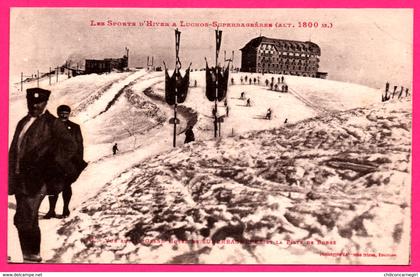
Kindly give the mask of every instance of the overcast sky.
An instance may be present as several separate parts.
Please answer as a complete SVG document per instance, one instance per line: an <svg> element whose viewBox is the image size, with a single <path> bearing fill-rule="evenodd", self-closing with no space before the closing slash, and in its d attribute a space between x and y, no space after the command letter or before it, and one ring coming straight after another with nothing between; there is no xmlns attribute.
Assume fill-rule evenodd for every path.
<svg viewBox="0 0 420 277"><path fill-rule="evenodd" d="M413 14L411 9L93 9L13 8L11 14L10 51L10 71L13 79L23 71L27 75L35 73L38 68L41 72L47 72L48 68L63 64L67 58L120 58L125 52L125 46L130 49L130 67L146 65L147 56L154 56L154 65L162 65L163 59L170 68L174 68L175 44L174 31L176 27L155 27L139 26L139 22L147 20L163 23L176 23L181 33L180 57L184 68L192 61L194 68L201 68L205 66L204 56L213 66L215 57L215 27L181 27L180 21L192 23L218 22L235 23L274 23L291 24L295 27L256 28L252 27L223 27L222 50L220 59L223 59L223 49L230 55L235 50L235 66L240 66L241 54L239 50L250 40L260 35L273 38L315 42L321 47L320 71L328 72L328 79L358 83L379 88L388 80L393 84L411 87L412 78L413 32ZM137 26L117 27L107 26L108 19L114 22L134 22ZM318 22L318 28L298 28L299 22ZM91 20L105 22L106 26L91 26ZM332 28L322 28L322 23L332 24Z"/></svg>

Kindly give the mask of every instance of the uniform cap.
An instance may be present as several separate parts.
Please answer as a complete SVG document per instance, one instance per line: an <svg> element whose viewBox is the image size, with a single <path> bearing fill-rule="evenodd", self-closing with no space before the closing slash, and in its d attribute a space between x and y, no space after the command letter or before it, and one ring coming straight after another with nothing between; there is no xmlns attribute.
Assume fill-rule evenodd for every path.
<svg viewBox="0 0 420 277"><path fill-rule="evenodd" d="M39 88L30 88L26 90L27 94L26 95L27 101L29 101L33 103L39 103L43 102L48 101L51 91Z"/></svg>
<svg viewBox="0 0 420 277"><path fill-rule="evenodd" d="M71 112L71 108L69 106L65 105L60 105L57 109L57 113L66 112L70 113Z"/></svg>

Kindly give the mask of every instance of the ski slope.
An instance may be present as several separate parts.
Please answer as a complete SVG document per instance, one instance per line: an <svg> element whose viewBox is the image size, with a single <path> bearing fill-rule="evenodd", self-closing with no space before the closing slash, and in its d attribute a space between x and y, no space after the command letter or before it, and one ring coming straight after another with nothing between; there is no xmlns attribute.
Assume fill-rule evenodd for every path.
<svg viewBox="0 0 420 277"><path fill-rule="evenodd" d="M222 139L213 139L213 120L210 114L214 105L205 98L205 72L195 71L191 73L191 84L197 81L197 87L191 87L186 101L179 106L181 123L177 130L177 149L172 148L173 126L167 123L173 115L173 109L164 103L164 72L150 72L139 70L134 72L84 75L59 82L51 87L52 93L48 108L54 115L57 105L68 104L74 109L71 120L81 125L85 144L85 159L90 164L73 186L73 197L70 205L72 212L69 219L39 220L43 236L41 255L50 262L169 262L180 254L189 252L182 247L175 254L164 247L150 256L150 248L142 248L141 257L149 255L149 259L143 258L121 259L115 258L115 251L105 252L98 257L80 255L86 249L86 235L92 232L92 224L99 219L106 229L97 231L108 235L108 222L113 226L113 221L104 221L100 214L94 219L87 215L86 209L94 209L105 203L111 205L106 209L111 209L120 203L114 191L116 185L124 194L128 180L142 176L143 168L147 168L152 175L179 165L197 164L204 173L208 158L219 161L230 146L233 157L229 158L233 167L241 165L244 145L256 145L248 149L250 155L258 154L260 143L274 153L282 150L287 140L274 143L276 136L261 140L255 139L253 133L265 130L295 130L294 139L311 131L305 128L307 122L322 124L328 116L333 117L337 112L364 107L367 114L372 105L382 106L380 91L358 85L325 80L292 76L285 76L285 82L289 87L289 93L272 91L264 85L266 79L276 78L280 75L235 73L230 76L235 84L229 86L227 100L230 111L222 126ZM176 174L169 179L157 180L150 189L162 195L161 208L173 202L175 195L191 197L184 180ZM10 138L17 122L25 113L26 107L24 95L11 90L10 107ZM12 223L14 197L9 197L9 219L8 254L13 262L21 261L16 231ZM354 115L349 121L346 133L359 138L364 138L363 131L367 123ZM183 146L183 131L190 122L195 122L196 143ZM230 262L229 257L211 252L209 258L200 258L198 262ZM323 145L320 141L312 147L313 155L329 151L319 146L327 146L332 142L326 138ZM399 139L408 139L404 128L390 129L391 134ZM260 78L260 85L240 84L240 77ZM293 198L281 197L278 201L284 209L293 206ZM136 221L139 215L133 215L130 222L122 222L121 229L128 231ZM257 261L253 258L245 259L238 262L270 262L263 253ZM216 180L219 188L230 186L229 178ZM111 147L117 141L121 152L114 157L111 153ZM43 201L40 211L41 216L48 211L48 200ZM273 110L272 120L263 119L269 107ZM222 102L218 104L218 115L225 115L225 108ZM241 92L245 92L245 99L251 98L251 107L246 106L246 100L240 98ZM407 214L403 213L397 218L407 225ZM340 138L333 130L339 130L339 125L330 125L335 138ZM403 109L408 107L395 104L384 107ZM271 165L264 163L262 158L261 170L269 169ZM212 249L222 253L236 251L234 247L229 250ZM120 248L130 247L133 251L138 247L131 244L126 244ZM75 229L79 230L70 236L62 234ZM144 207L145 211L154 205L147 201ZM301 173L296 173L294 180L302 179ZM253 168L248 159L244 168ZM208 156L198 154L204 148ZM239 249L242 257L248 256L249 250L245 254ZM218 256L222 259L215 261L210 257ZM259 169L249 176L261 174ZM165 183L168 187L160 187L159 182ZM401 159L408 163L407 158L402 154ZM59 201L57 211L59 215L61 209ZM151 197L146 192L142 197ZM165 157L170 157L169 165ZM128 203L133 199L124 199ZM189 262L182 258L180 262ZM408 177L403 176L404 183ZM186 203L194 203L187 199ZM131 256L132 251L126 250ZM190 159L190 155L197 158ZM405 183L405 190L409 183Z"/></svg>

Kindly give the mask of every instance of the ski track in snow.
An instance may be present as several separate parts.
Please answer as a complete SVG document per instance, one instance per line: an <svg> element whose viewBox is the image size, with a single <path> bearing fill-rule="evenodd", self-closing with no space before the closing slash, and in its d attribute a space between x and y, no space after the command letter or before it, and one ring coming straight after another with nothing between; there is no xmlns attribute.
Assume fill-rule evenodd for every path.
<svg viewBox="0 0 420 277"><path fill-rule="evenodd" d="M191 77L199 81L199 87L191 88L181 116L181 130L192 121L196 123L196 143L172 149L172 125L164 124L173 114L173 110L162 101L163 74L138 71L102 89L100 97L78 114L79 121L85 121L88 131L103 121L111 121L114 115L127 110L135 115L141 113L150 123L130 136L122 135L121 145L129 145L134 138L134 144L115 156L109 155L110 143L93 144L89 152L90 164L73 186L72 213L68 219L40 220L43 239L41 248L44 259L50 262L105 263L297 263L310 260L316 263L384 263L384 260L349 257L321 257L320 252L360 251L394 253L406 253L409 227L410 154L411 102L405 100L379 104L368 108L358 108L339 113L315 104L312 99L323 96L305 94L299 86L305 87L304 79L288 76L290 95L266 91L267 97L281 98L282 106L275 106L273 121L257 120L255 116L264 112L268 106L276 103L270 98L265 103L258 96L265 87L236 85L229 88L228 98L233 116L225 123L235 127L236 137L226 138L229 130L225 131L223 140L207 140L211 127L210 109L202 109L213 105L203 97L203 78L193 73ZM15 229L11 222L14 200L9 198L9 255L13 261L19 261L20 253ZM267 239L284 242L279 245L232 244L223 246L217 243L225 239L246 240ZM244 88L253 99L255 106L251 109L241 106L242 101L236 99ZM294 101L293 96L309 109L305 112L293 113L284 108ZM326 243L309 246L299 244L287 245L286 240L318 240ZM166 243L171 240L207 240L211 243ZM143 102L148 107L155 105L159 112L149 115L144 115ZM259 126L241 125L244 114L252 122L259 122ZM89 135L90 143L97 143L99 135ZM41 214L48 209L48 201L43 201ZM159 240L163 243L149 244L144 240ZM111 103L105 113L99 115L99 111ZM177 136L177 145L182 145L183 137ZM290 124L282 124L285 117L290 119ZM394 263L396 258L390 257L386 262ZM329 245L327 241L337 241L335 245ZM119 98L111 101L119 93Z"/></svg>
<svg viewBox="0 0 420 277"><path fill-rule="evenodd" d="M302 96L302 95L293 89L291 88L289 88L289 92L293 95L298 99L307 105L311 108L317 111L321 114L326 114L328 111L325 109L324 109L318 105L315 104L310 101Z"/></svg>

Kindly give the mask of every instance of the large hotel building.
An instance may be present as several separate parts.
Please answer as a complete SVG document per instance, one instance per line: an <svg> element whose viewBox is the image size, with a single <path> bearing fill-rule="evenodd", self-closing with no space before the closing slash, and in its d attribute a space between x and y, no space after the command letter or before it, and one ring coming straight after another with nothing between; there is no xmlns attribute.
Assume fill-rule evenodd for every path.
<svg viewBox="0 0 420 277"><path fill-rule="evenodd" d="M241 71L246 72L269 73L292 75L313 77L326 78L327 73L318 71L321 52L320 48L317 44L308 41L304 42L269 38L262 36L250 40L241 50L242 54Z"/></svg>

